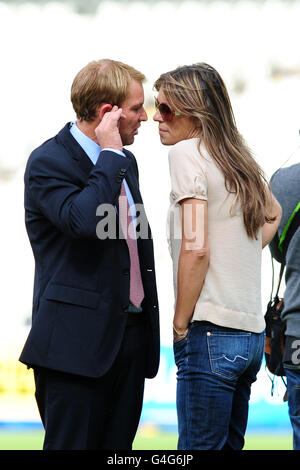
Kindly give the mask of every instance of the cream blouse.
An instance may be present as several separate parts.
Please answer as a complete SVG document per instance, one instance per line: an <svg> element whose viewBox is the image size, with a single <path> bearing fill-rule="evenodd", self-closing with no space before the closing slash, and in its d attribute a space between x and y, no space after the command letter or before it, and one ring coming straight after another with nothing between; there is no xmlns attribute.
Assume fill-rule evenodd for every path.
<svg viewBox="0 0 300 470"><path fill-rule="evenodd" d="M196 198L208 201L208 240L210 248L210 261L204 284L192 317L192 321L199 320L208 321L221 326L254 332L262 332L265 327L261 304L261 263L262 247L261 230L257 240L249 238L245 230L241 208L238 201L230 215L230 210L235 197L226 190L224 176L202 144L199 153L198 146L199 138L194 138L178 142L172 147L169 153L169 163L171 182L170 204L167 227L169 247L173 262L173 273L175 300L177 295L177 276L179 255L181 246L181 210L179 202L186 198Z"/></svg>

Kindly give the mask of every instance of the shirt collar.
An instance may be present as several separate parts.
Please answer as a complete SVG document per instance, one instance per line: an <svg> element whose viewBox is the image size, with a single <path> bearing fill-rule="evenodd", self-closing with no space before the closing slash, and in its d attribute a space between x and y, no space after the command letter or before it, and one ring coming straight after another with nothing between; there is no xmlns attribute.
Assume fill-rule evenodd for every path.
<svg viewBox="0 0 300 470"><path fill-rule="evenodd" d="M70 131L72 135L82 148L95 165L97 161L102 148L94 141L84 134L78 127L76 123L77 122L72 122L71 125Z"/></svg>

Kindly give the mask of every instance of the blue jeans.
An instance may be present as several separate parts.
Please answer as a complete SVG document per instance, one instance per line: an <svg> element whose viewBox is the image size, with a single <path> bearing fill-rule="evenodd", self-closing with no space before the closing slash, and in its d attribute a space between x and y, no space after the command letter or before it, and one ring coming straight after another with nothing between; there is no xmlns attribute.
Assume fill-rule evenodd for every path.
<svg viewBox="0 0 300 470"><path fill-rule="evenodd" d="M179 439L178 444L178 450L204 449L209 450L226 449L239 450L243 448L248 416L248 409L251 385L255 380L261 365L264 347L264 332L258 334L216 326L207 322L192 322L186 337L174 343L175 361L178 369L177 374L177 407Z"/></svg>
<svg viewBox="0 0 300 470"><path fill-rule="evenodd" d="M286 377L287 381L288 403L290 420L293 430L293 446L294 450L300 450L300 369L296 367L295 368L287 366L285 366Z"/></svg>

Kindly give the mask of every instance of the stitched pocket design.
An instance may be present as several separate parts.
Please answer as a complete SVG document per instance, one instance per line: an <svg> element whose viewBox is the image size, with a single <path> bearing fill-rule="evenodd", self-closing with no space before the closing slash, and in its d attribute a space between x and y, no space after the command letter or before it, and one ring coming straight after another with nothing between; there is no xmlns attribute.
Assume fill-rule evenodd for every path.
<svg viewBox="0 0 300 470"><path fill-rule="evenodd" d="M211 371L216 374L229 379L233 379L239 377L247 367L248 363L251 333L239 332L233 333L235 332L207 332L207 341Z"/></svg>

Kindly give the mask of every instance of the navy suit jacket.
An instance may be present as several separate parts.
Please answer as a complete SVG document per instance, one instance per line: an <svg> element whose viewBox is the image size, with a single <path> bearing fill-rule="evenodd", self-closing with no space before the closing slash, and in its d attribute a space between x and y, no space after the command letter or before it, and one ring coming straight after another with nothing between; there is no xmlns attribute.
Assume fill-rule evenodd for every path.
<svg viewBox="0 0 300 470"><path fill-rule="evenodd" d="M89 377L100 377L109 370L119 350L127 321L127 310L129 302L129 275L130 261L126 240L121 238L99 239L95 230L101 218L96 214L99 204L116 204L120 193L122 180L126 178L135 203L142 204L136 160L131 152L124 150L127 158L110 151L102 151L97 163L93 165L89 158L70 133L69 122L58 134L33 151L28 160L25 173L25 224L35 259L35 276L33 301L32 324L28 337L19 360L30 367L39 366ZM148 351L146 377L150 378L156 375L159 363L159 318L152 237L148 224L148 237L138 239L138 249L145 296L142 306L147 318Z"/></svg>

